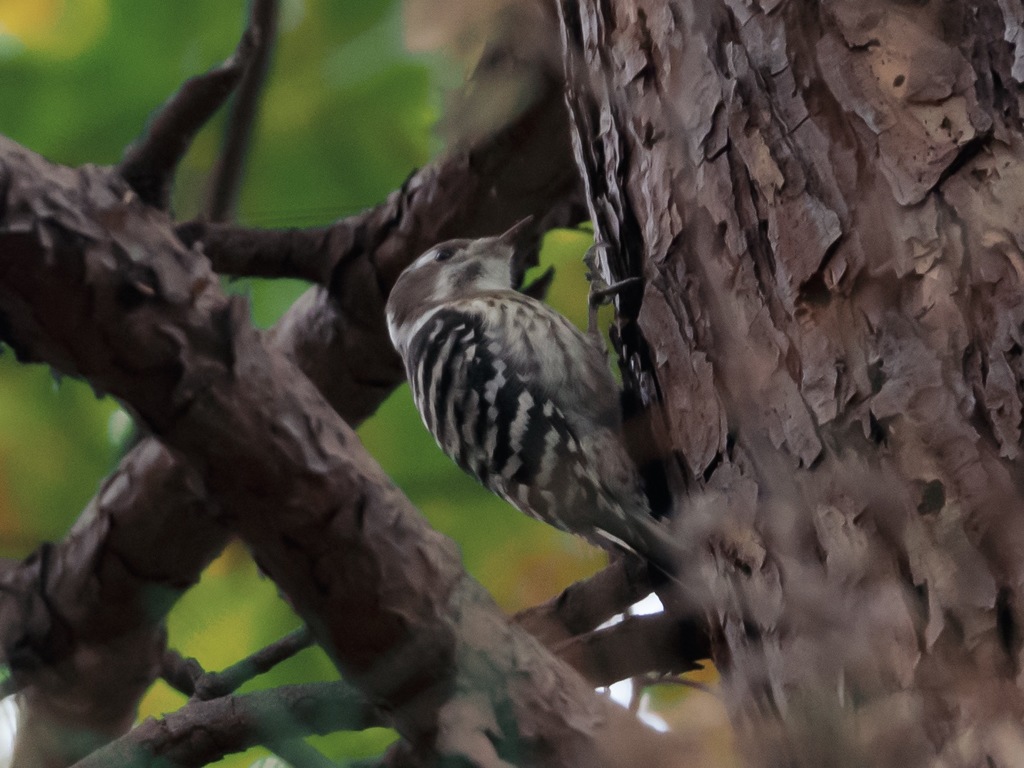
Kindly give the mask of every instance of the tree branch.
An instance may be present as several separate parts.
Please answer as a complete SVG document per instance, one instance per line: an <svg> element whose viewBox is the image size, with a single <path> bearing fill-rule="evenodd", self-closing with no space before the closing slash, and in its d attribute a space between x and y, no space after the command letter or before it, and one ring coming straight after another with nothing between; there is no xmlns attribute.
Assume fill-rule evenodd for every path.
<svg viewBox="0 0 1024 768"><path fill-rule="evenodd" d="M657 614L628 617L606 629L590 632L567 640L556 649L557 655L596 686L608 686L615 682L651 672L680 673L700 668L696 661L711 658L711 646L706 630L696 622L679 618L663 612Z"/></svg>
<svg viewBox="0 0 1024 768"><path fill-rule="evenodd" d="M255 121L276 38L279 9L278 0L251 0L250 15L250 26L259 32L237 91L227 123L224 145L212 174L205 214L208 220L218 222L233 218Z"/></svg>
<svg viewBox="0 0 1024 768"><path fill-rule="evenodd" d="M696 661L710 657L710 643L706 628L696 621L681 620L668 613L626 618L610 627L600 630L595 628L623 612L654 590L646 564L631 558L620 558L598 573L571 585L556 597L542 604L517 613L512 619L597 687L652 671L681 672L693 669Z"/></svg>
<svg viewBox="0 0 1024 768"><path fill-rule="evenodd" d="M253 678L268 671L278 664L290 658L313 644L313 638L308 627L303 626L276 642L252 654L245 659L218 673L207 673L196 683L196 695L202 699L209 699L229 694Z"/></svg>
<svg viewBox="0 0 1024 768"><path fill-rule="evenodd" d="M0 159L18 183L10 185L0 240L0 307L4 337L27 360L47 360L124 399L169 444L189 456L201 472L225 519L247 542L264 571L277 583L346 677L391 714L395 726L410 742L444 754L493 756L511 749L542 765L575 765L584 759L617 764L638 756L655 764L665 756L635 720L594 694L586 683L509 625L485 592L464 574L453 543L431 531L306 378L280 355L268 350L248 321L242 300L224 296L204 259L180 246L164 216L125 196L122 181L102 168L58 169L7 140L0 140ZM508 719L516 728L495 733L493 724ZM554 686L561 692L557 703L544 694ZM82 189L91 196L83 207Z"/></svg>
<svg viewBox="0 0 1024 768"><path fill-rule="evenodd" d="M76 763L76 768L104 768L111 765L196 767L217 761L228 755L260 745L272 734L271 742L298 739L314 734L322 735L341 730L359 730L382 725L382 721L358 691L344 682L323 682L279 687L249 694L223 697L209 701L193 700L177 711L159 720L148 719L124 736Z"/></svg>
<svg viewBox="0 0 1024 768"><path fill-rule="evenodd" d="M143 202L164 210L168 209L175 170L198 132L226 100L239 81L257 46L261 33L256 23L255 15L251 15L248 25L233 55L220 65L205 73L186 80L181 87L156 113L142 138L128 149L116 169ZM258 10L255 2L252 11Z"/></svg>
<svg viewBox="0 0 1024 768"><path fill-rule="evenodd" d="M244 683L297 653L311 644L312 638L307 627L302 627L274 643L260 650L220 673L207 673L196 659L183 657L171 649L166 650L162 659L161 676L174 688L187 696L202 701L228 696ZM264 734L260 741L268 748L295 768L323 768L334 765L319 752L298 738L282 739L274 734Z"/></svg>
<svg viewBox="0 0 1024 768"><path fill-rule="evenodd" d="M520 611L512 620L550 648L556 648L566 641L590 631L615 616L623 613L653 590L646 564L633 558L619 558L593 576L570 585L558 596L542 604Z"/></svg>
<svg viewBox="0 0 1024 768"><path fill-rule="evenodd" d="M85 659L107 671L120 669L121 643L135 636L134 648L163 649L162 619L182 589L197 580L202 569L227 540L226 533L212 522L213 504L207 497L196 498L179 455L150 439L131 453L104 487L117 490L94 500L78 524L73 537L57 545L55 561L63 564L59 581L31 564L17 567L20 594L46 595L58 581L64 594L83 596L71 611L60 599L29 600L49 625L67 628L65 633L31 634L33 623L7 617L24 616L24 598L0 592L0 647L40 645L37 656L49 662L21 671L18 678L26 688L24 722L47 722L53 727L48 736L27 725L20 730L19 748L48 748L50 765L69 764L89 745L49 736L75 730L82 713L111 712L102 726L84 725L100 742L121 731L132 719L146 676L116 691L93 684L92 673L81 666ZM390 348L383 320L383 301L390 283L401 269L437 238L460 234L482 234L502 230L526 213L566 222L576 219L578 184L569 149L559 73L547 70L533 106L477 145L453 153L419 172L377 209L323 234L323 245L296 245L294 250L326 263L318 274L334 291L313 289L291 308L269 338L269 344L299 364L337 411L354 426L367 417L405 376L397 356L380 353ZM155 168L161 185L168 180L178 159L162 150L160 134L175 138L179 119L188 128L196 101L209 115L216 107L207 97L219 74L210 82L188 82L122 164L137 185ZM118 594L156 595L147 612L127 612L115 617L99 609L105 597L86 588L95 573L104 573L104 588ZM72 555L81 540L92 541L95 556ZM7 195L9 171L0 161L0 195ZM94 638L85 654L74 652L81 638ZM60 664L59 680L50 682L50 664ZM161 542L154 560L144 543ZM118 571L121 563L132 563L134 571ZM180 552L189 556L161 559L161 555ZM154 661L147 674L151 680L158 666ZM49 748L59 740L68 749ZM58 648L57 636L69 641ZM149 571L145 563L160 564Z"/></svg>
<svg viewBox="0 0 1024 768"><path fill-rule="evenodd" d="M183 656L174 649L166 648L161 658L160 676L168 685L184 695L191 698L195 693L195 683L206 672L195 658Z"/></svg>
<svg viewBox="0 0 1024 768"><path fill-rule="evenodd" d="M266 230L247 228L235 225L192 221L177 226L176 232L185 244L192 245L201 240L203 249L218 273L235 276L277 278L296 278L327 286L334 265L327 256L330 241L328 228Z"/></svg>
<svg viewBox="0 0 1024 768"><path fill-rule="evenodd" d="M187 695L194 696L202 700L208 700L233 693L239 687L259 675L268 671L278 664L290 658L313 643L313 639L308 627L302 627L220 672L205 672L195 659L185 659L170 650L163 656L163 670L166 678L170 675L170 684Z"/></svg>
<svg viewBox="0 0 1024 768"><path fill-rule="evenodd" d="M564 136L552 123L564 119L564 106L554 97L544 100L545 118L532 111L489 143L419 172L416 179L366 218L362 229L351 224L325 233L325 251L345 253L335 293L313 288L291 308L269 337L270 345L298 363L342 416L353 426L364 420L405 377L399 358L381 351L391 349L383 319L383 295L373 258L353 240L357 231L364 242L381 243L390 260L411 261L428 244L429 232L413 237L419 220L434 221L434 200L460 210L488 182L503 194L520 195L508 214L509 224L522 204L542 211L570 189L571 162L550 149L550 135ZM162 620L178 592L164 587L182 588L197 581L205 565L227 541L227 534L212 522L213 505L205 496L197 498L195 485L203 485L176 455L151 438L133 450L103 487L117 490L93 500L76 528L76 536L57 545L63 576L74 610L61 608L61 600L31 602L41 611L56 610L48 622L68 628L64 636L76 642L80 636L142 637L135 646L162 648ZM116 735L132 720L144 683L134 695L122 688L117 695L93 684L91 675L74 666L83 657L72 653L74 642L61 654L48 634L26 642L31 624L8 616L23 616L18 598L0 593L0 648L40 643L40 658L65 659L60 685L45 684L46 666L23 672L19 678L30 689L38 678L46 694L26 697L24 712L42 711L39 718L26 713L25 719L53 724L56 733L72 729L81 712L101 712L118 702L121 712L109 716L107 725L89 729L90 733ZM103 630L102 593L95 604L80 600L94 571L106 574L108 587L119 594L163 595L146 613L122 613ZM501 163L523 162L535 166L547 171L550 183L537 179L536 189L517 192L505 179L513 175ZM17 581L28 594L42 593L49 580L36 568L22 566ZM100 668L117 669L122 653L118 643L89 647ZM23 726L18 748L39 749L60 739L28 736L35 729ZM73 554L79 535L95 543L96 560ZM141 564L121 582L113 580L122 561ZM68 764L84 754L67 738L68 759L49 764ZM460 219L469 230L490 231L492 224ZM513 161L510 148L519 140L522 154ZM488 174L469 184L465 178L479 170ZM0 182L10 174L0 162ZM143 567L147 563L159 563L162 570ZM190 556L161 558L182 551ZM482 216L499 212L476 208ZM466 202L454 195L459 190L467 196ZM155 556L144 545L154 543ZM107 542L118 531L115 545ZM75 674L83 680L72 685Z"/></svg>

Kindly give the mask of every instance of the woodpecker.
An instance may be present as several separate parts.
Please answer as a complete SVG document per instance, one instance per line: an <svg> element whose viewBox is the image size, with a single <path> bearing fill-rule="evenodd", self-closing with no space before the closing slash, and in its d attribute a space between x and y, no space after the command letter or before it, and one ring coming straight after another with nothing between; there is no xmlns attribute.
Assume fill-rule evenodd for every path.
<svg viewBox="0 0 1024 768"><path fill-rule="evenodd" d="M441 449L469 474L524 513L608 549L625 549L646 558L661 570L672 574L677 550L667 529L652 517L638 475L623 441L619 393L600 341L579 331L569 320L545 304L516 290L521 274L520 223L501 236L478 239L457 239L438 244L421 255L400 275L387 301L387 322L392 342L403 359L417 410Z"/></svg>

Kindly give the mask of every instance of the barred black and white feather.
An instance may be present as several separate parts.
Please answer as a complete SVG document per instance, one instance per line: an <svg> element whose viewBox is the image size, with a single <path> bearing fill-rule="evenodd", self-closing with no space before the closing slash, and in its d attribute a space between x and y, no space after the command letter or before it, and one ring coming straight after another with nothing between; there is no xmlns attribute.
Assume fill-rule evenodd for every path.
<svg viewBox="0 0 1024 768"><path fill-rule="evenodd" d="M391 338L404 360L415 403L427 427L444 452L481 483L529 515L598 544L635 550L665 570L671 569L674 548L666 530L652 518L636 472L622 441L618 389L597 343L548 306L513 289L510 263L515 250L508 233L500 237L446 242L425 253L401 275L389 297L387 312Z"/></svg>

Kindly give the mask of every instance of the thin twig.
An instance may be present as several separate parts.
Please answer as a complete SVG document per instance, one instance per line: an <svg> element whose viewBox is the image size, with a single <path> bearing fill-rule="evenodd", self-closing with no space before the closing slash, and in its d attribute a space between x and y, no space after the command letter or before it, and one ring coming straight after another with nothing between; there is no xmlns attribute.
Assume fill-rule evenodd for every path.
<svg viewBox="0 0 1024 768"><path fill-rule="evenodd" d="M203 74L187 79L175 94L158 110L141 139L129 147L117 170L144 202L162 209L169 207L171 189L176 168L198 132L225 101L237 84L253 52L257 34L250 25L243 35L233 55L220 65Z"/></svg>
<svg viewBox="0 0 1024 768"><path fill-rule="evenodd" d="M312 644L313 639L308 627L304 626L219 672L207 672L196 659L184 657L172 649L165 650L161 662L161 676L172 687L187 696L194 696L201 700L209 700L228 695L253 678L268 671Z"/></svg>
<svg viewBox="0 0 1024 768"><path fill-rule="evenodd" d="M201 766L260 744L275 743L343 730L359 730L384 724L376 711L355 688L341 681L294 685L205 701L193 699L179 710L159 720L147 720L119 739L94 752L76 764L76 768L96 768L113 765ZM187 739L180 736L198 729L218 735L216 739L199 738Z"/></svg>
<svg viewBox="0 0 1024 768"><path fill-rule="evenodd" d="M212 174L205 210L206 219L217 222L234 218L243 172L264 85L268 73L277 32L279 9L279 0L251 0L250 13L250 27L259 30L255 46L238 88L227 123L223 148Z"/></svg>
<svg viewBox="0 0 1024 768"><path fill-rule="evenodd" d="M313 639L308 627L303 626L270 645L258 651L218 673L208 672L195 681L195 694L199 699L208 700L227 695L235 691L239 687L253 678L268 671L278 664L291 657L312 644Z"/></svg>

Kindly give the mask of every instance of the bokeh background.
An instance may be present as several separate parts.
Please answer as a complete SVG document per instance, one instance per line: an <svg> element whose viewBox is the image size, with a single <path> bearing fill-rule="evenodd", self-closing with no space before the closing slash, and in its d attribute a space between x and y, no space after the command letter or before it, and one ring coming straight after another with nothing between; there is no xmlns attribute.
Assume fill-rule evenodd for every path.
<svg viewBox="0 0 1024 768"><path fill-rule="evenodd" d="M238 215L243 224L270 228L321 225L378 203L414 170L445 149L436 129L448 93L459 86L472 59L471 46L454 46L442 26L425 30L423 12L410 17L395 0L282 0L280 36L258 121ZM243 28L246 4L243 0L0 0L0 132L60 164L114 163L143 128L152 112L188 77L216 65L231 53ZM118 459L132 430L130 418L110 398L99 398L84 382L57 378L45 367L19 365L9 351L0 356L0 556L23 557L44 541L62 538ZM466 566L510 612L541 601L602 566L606 558L580 541L529 520L476 485L441 454L423 428L403 386L359 432L367 447L434 525L460 543ZM169 616L170 644L210 669L222 668L295 628L298 622L267 579L262 579L242 546L232 545ZM581 258L592 239L586 231L561 230L547 236L541 262L557 266L550 301L582 326L586 321L586 286ZM202 205L207 177L219 150L223 120L219 116L199 137L179 172L174 205L178 219L189 219ZM307 286L298 281L231 281L229 289L250 296L255 323L269 326ZM310 649L242 689L335 677L335 672L319 649ZM379 754L394 735L379 729L313 740L334 759ZM159 682L144 701L140 717L173 711L184 698ZM267 753L258 750L226 759L224 766L250 765Z"/></svg>

